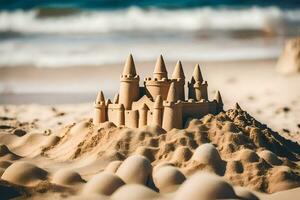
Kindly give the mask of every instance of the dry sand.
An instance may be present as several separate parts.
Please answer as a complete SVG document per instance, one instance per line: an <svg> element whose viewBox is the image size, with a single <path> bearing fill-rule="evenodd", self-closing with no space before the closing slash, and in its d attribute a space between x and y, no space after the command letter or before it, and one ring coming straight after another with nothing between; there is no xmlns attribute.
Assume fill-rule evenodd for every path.
<svg viewBox="0 0 300 200"><path fill-rule="evenodd" d="M220 89L226 106L225 111L216 116L208 115L200 119L191 119L184 129L166 132L160 128L150 126L138 129L119 128L108 122L95 126L91 123L92 103L73 105L1 105L0 110L0 171L1 175L0 190L1 195L21 196L22 198L41 199L60 199L64 198L77 199L184 199L264 199L268 200L283 199L296 199L300 194L300 172L299 168L300 150L299 123L300 93L298 89L300 82L300 76L282 77L273 70L275 60L267 61L251 61L235 63L204 63L202 69L209 84L209 91ZM186 69L186 78L194 66L191 62ZM87 70L91 84L97 77ZM147 74L152 68L141 71L137 63L137 71ZM11 70L11 77L22 76ZM238 101L241 107L233 105Z"/></svg>

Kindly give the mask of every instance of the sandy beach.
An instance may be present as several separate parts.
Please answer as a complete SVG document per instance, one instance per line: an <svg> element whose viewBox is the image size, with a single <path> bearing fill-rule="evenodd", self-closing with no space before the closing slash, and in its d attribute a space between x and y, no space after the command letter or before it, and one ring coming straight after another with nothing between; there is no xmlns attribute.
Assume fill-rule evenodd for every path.
<svg viewBox="0 0 300 200"><path fill-rule="evenodd" d="M299 195L299 185L300 119L300 93L298 89L300 82L300 75L283 76L275 71L276 60L262 60L211 62L200 63L202 72L209 85L209 95L211 99L217 88L221 92L226 111L215 116L206 116L201 119L194 120L182 130L174 130L167 132L158 127L149 126L142 129L117 128L113 123L105 123L95 127L91 122L95 94L100 88L104 88L110 99L118 89L119 74L123 67L122 63L103 67L66 68L54 69L25 67L21 68L0 68L0 79L3 86L13 90L18 87L39 89L44 87L49 90L42 93L31 91L24 93L7 93L2 95L0 108L1 124L0 140L1 144L1 156L2 186L7 189L9 195L35 199L67 198L124 199L180 199L189 194L188 199L193 199L201 194L203 199L220 198L257 199L285 199ZM142 79L153 71L154 63L136 61L136 68ZM186 79L190 79L195 62L183 62ZM206 192L192 193L189 188L203 187L202 179L206 180ZM166 61L167 70L171 73L176 63ZM133 177L137 172L142 174L140 178ZM211 194L218 191L218 196L212 198ZM210 174L198 174L199 169ZM130 196L133 191L139 191L136 195ZM79 90L75 93L71 93L74 88ZM241 108L234 106L237 101ZM214 177L211 173L219 175Z"/></svg>
<svg viewBox="0 0 300 200"><path fill-rule="evenodd" d="M293 0L251 1L233 1L229 0L211 1L180 0L168 1L161 0L131 1L78 0L61 1L12 0L0 2L0 199L31 200L69 199L116 200L298 200L300 196L300 29L300 3Z"/></svg>

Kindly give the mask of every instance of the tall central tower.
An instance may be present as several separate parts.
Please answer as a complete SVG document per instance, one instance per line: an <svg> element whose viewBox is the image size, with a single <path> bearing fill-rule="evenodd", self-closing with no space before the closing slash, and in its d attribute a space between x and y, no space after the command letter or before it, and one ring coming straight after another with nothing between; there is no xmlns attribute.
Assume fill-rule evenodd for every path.
<svg viewBox="0 0 300 200"><path fill-rule="evenodd" d="M164 101L167 97L168 91L172 80L168 79L168 76L164 61L162 56L160 54L160 56L157 60L153 74L153 78L146 78L144 83L145 85L147 96L153 99L154 100L156 99L158 95L162 95L161 96Z"/></svg>
<svg viewBox="0 0 300 200"><path fill-rule="evenodd" d="M130 54L125 64L123 72L120 79L120 87L119 100L119 104L123 104L125 109L126 110L130 110L132 105L132 101L137 101L139 98L139 81L140 79L136 72L135 66L132 55Z"/></svg>

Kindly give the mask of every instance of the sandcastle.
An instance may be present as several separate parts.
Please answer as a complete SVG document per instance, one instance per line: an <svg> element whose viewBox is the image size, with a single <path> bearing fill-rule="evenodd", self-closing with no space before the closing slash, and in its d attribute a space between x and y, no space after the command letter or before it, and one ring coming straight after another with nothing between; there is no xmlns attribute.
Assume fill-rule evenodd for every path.
<svg viewBox="0 0 300 200"><path fill-rule="evenodd" d="M157 60L152 78L145 78L143 88L139 84L140 78L136 71L134 61L132 55L129 55L124 67L123 72L120 78L120 91L115 96L112 103L110 100L105 101L104 95L101 90L98 94L95 103L95 110L93 119L93 123L97 125L106 121L110 121L119 126L125 126L131 128L138 128L147 125L157 125L168 131L174 128L181 129L188 120L192 118L200 118L207 114L216 114L223 110L223 102L219 91L217 91L214 100L210 101L208 98L207 85L207 81L204 81L202 75L199 65L196 65L190 82L188 82L188 99L185 98L185 77L181 62L177 62L171 79L169 79L165 64L162 55Z"/></svg>

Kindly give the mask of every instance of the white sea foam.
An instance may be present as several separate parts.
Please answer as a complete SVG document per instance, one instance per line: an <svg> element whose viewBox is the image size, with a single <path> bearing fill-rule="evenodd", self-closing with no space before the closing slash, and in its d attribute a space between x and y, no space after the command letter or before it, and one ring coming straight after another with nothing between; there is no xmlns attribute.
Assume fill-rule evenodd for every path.
<svg viewBox="0 0 300 200"><path fill-rule="evenodd" d="M151 31L155 30L180 31L215 30L215 29L230 30L248 29L261 30L271 30L275 29L287 20L300 22L300 10L294 10L284 11L276 7L259 8L257 7L241 9L221 9L207 8L185 9L174 10L154 9L146 10L134 7L122 10L110 11L83 11L77 14L61 17L38 17L38 13L36 10L26 11L11 11L13 12L4 11L0 12L0 31L11 31L23 33L103 33L123 31Z"/></svg>

